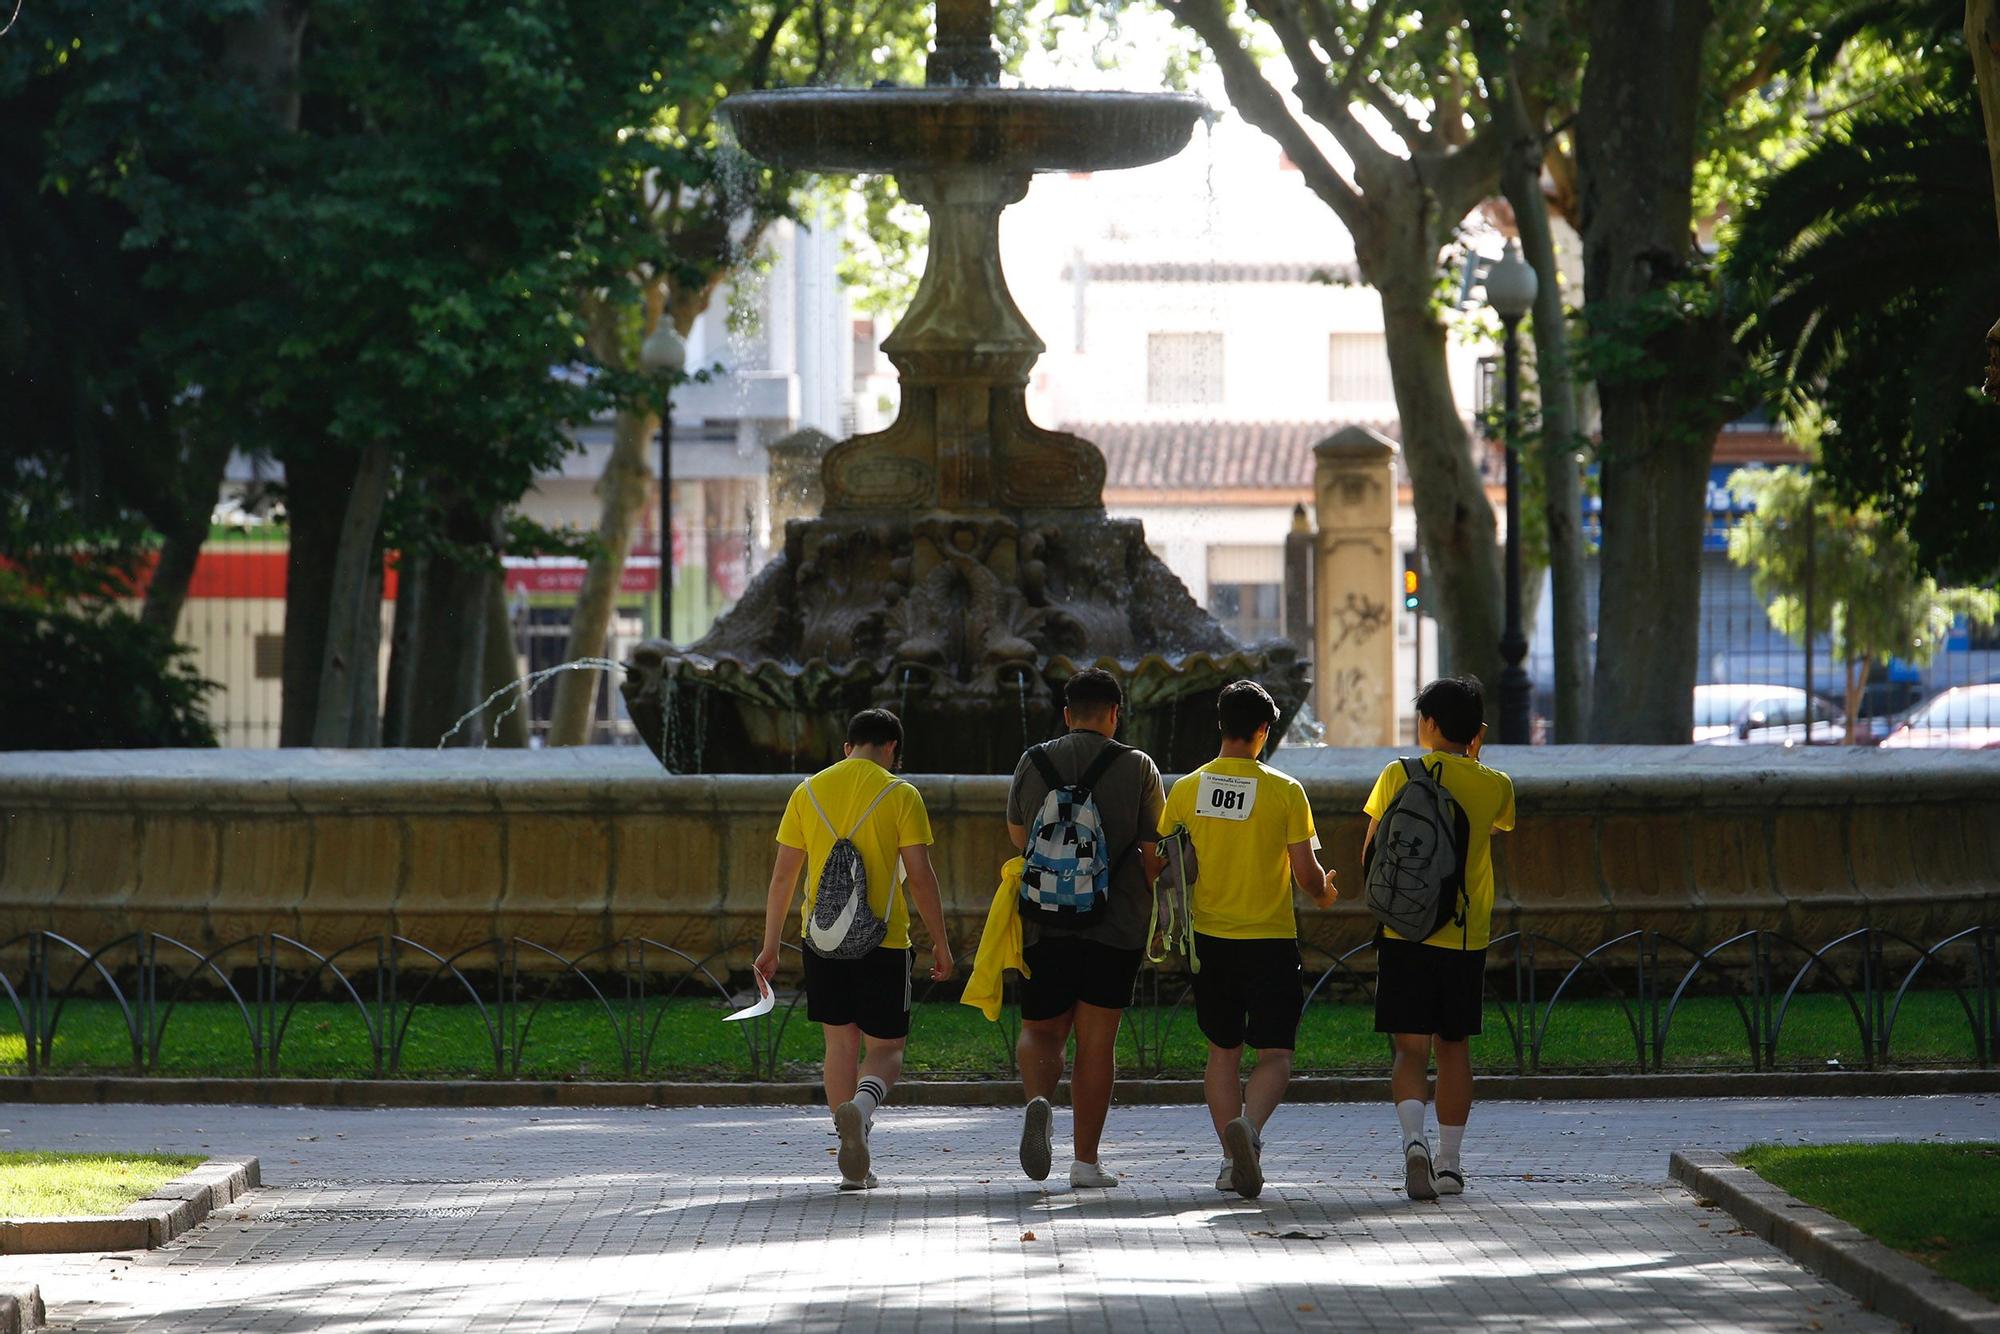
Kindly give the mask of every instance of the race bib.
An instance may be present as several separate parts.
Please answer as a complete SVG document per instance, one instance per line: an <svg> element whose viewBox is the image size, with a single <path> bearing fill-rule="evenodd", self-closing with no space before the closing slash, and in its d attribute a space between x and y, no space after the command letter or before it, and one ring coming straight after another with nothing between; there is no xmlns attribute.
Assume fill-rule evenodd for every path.
<svg viewBox="0 0 2000 1334"><path fill-rule="evenodd" d="M1258 784L1256 778L1205 773L1200 778L1197 794L1196 815L1239 821L1248 820L1255 805Z"/></svg>

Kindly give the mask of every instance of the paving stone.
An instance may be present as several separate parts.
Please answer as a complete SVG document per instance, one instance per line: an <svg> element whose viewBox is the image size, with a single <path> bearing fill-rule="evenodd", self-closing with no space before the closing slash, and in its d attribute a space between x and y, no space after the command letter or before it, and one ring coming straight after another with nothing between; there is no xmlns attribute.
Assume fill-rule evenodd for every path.
<svg viewBox="0 0 2000 1334"><path fill-rule="evenodd" d="M262 1156L263 1184L156 1252L0 1259L0 1283L40 1281L53 1327L95 1331L727 1328L1392 1330L1441 1325L1499 1330L1892 1330L1896 1327L1668 1181L1670 1151L1787 1142L1991 1137L2000 1097L1495 1103L1478 1106L1466 1150L1468 1195L1422 1206L1401 1198L1395 1122L1386 1105L1284 1107L1267 1131L1267 1190L1251 1202L1212 1189L1218 1152L1198 1107L1116 1107L1104 1156L1123 1184L1094 1194L1024 1181L1014 1161L1015 1111L890 1105L879 1115L874 1146L881 1189L859 1195L834 1190L829 1118L807 1109L358 1109L185 1106L25 1106L0 1108L9 1148L133 1148ZM1058 1112L1058 1150L1067 1150L1067 1112Z"/></svg>

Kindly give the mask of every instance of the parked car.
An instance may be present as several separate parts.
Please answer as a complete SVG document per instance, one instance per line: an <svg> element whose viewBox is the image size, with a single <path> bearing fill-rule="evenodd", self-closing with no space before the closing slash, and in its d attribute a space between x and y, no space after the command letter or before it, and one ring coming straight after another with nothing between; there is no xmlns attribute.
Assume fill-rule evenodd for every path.
<svg viewBox="0 0 2000 1334"><path fill-rule="evenodd" d="M1937 695L1902 721L1881 743L1883 747L1926 748L2000 749L2000 682L1950 688Z"/></svg>
<svg viewBox="0 0 2000 1334"><path fill-rule="evenodd" d="M1807 695L1801 688L1780 685L1730 683L1695 686L1693 741L1698 744L1801 744L1808 736ZM1823 696L1811 696L1810 735L1811 744L1836 744L1846 739L1843 710Z"/></svg>

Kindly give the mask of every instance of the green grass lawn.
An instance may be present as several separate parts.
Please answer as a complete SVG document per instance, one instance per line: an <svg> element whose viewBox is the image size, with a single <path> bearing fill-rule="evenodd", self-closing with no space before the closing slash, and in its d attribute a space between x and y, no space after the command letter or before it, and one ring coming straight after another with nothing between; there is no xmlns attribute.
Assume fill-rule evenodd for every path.
<svg viewBox="0 0 2000 1334"><path fill-rule="evenodd" d="M638 1041L654 1032L648 1074L667 1077L748 1078L771 1062L753 1058L745 1039L767 1040L768 1030L719 1022L726 1008L717 1001L654 1000L632 1018ZM621 1077L626 1071L617 1030L596 1001L554 1001L536 1015L522 1046L520 1073L527 1077ZM967 1006L940 1001L916 1004L907 1061L912 1071L938 1075L1005 1076L1013 1025L989 1023ZM301 1077L363 1077L373 1072L367 1033L359 1012L350 1003L308 1002L295 1009L280 1048L279 1074ZM239 1011L225 1002L188 1002L173 1010L156 1072L168 1076L253 1074L249 1036ZM468 1005L424 1005L408 1025L399 1073L409 1077L491 1077L496 1071L491 1039L476 1009ZM1637 1067L1625 1011L1614 1001L1580 1000L1560 1004L1543 1040L1543 1071L1631 1070ZM1370 1006L1321 998L1310 1006L1301 1027L1296 1067L1301 1072L1379 1072L1386 1066L1386 1041L1374 1032ZM1196 1075L1206 1054L1190 1004L1129 1009L1120 1040L1121 1065L1128 1074ZM1668 1037L1668 1069L1749 1068L1747 1037L1735 1007L1726 999L1696 998L1682 1004ZM56 1071L115 1072L132 1070L131 1044L119 1012L110 1001L80 1000L63 1009L50 1065ZM1778 1055L1780 1066L1823 1068L1830 1060L1855 1068L1865 1061L1849 1010L1837 996L1803 996L1787 1018ZM1963 1013L1950 993L1911 995L1897 1026L1894 1054L1901 1064L1970 1065L1975 1054ZM783 1027L774 1058L779 1073L808 1076L818 1064L821 1041L800 1007ZM1475 1063L1488 1071L1513 1071L1515 1052L1500 1010L1489 1005L1484 1034L1474 1041ZM0 1072L25 1072L25 1045L9 1011L0 1023Z"/></svg>
<svg viewBox="0 0 2000 1334"><path fill-rule="evenodd" d="M2000 1144L1921 1143L1795 1147L1755 1146L1736 1156L1738 1161L1808 1204L1821 1208L1950 1278L2000 1301Z"/></svg>
<svg viewBox="0 0 2000 1334"><path fill-rule="evenodd" d="M0 1152L0 1217L15 1219L114 1213L201 1163L203 1158L182 1155L49 1152Z"/></svg>

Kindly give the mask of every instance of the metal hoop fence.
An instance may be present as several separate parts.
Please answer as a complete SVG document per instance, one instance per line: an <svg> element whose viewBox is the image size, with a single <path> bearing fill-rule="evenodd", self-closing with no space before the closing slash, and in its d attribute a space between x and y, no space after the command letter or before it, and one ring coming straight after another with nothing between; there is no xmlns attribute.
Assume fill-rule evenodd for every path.
<svg viewBox="0 0 2000 1334"><path fill-rule="evenodd" d="M159 932L132 932L91 948L52 931L32 931L0 944L0 1028L10 1016L22 1036L28 1073L52 1070L66 1014L80 1000L112 1002L132 1074L163 1074L176 1013L193 998L222 1003L240 1020L252 1070L257 1077L280 1077L302 1004L332 999L363 1037L369 1076L404 1077L413 1025L449 1006L473 1018L485 1075L522 1078L539 1023L560 992L615 1054L616 1076L641 1079L683 1069L662 1030L672 1005L695 1001L720 1016L744 1002L747 987L732 987L722 947L701 958L656 940L631 937L573 955L522 937L492 938L445 953L395 933L365 937L326 953L282 933L255 934L206 951ZM1583 951L1538 932L1496 936L1487 953L1486 1000L1514 1074L1548 1070L1551 1039L1585 1005L1616 1015L1618 1058L1593 1064L1640 1073L1667 1071L1692 1002L1725 1007L1741 1037L1728 1065L1759 1071L1780 1067L1789 1018L1797 1028L1802 996L1841 1015L1862 1069L1937 1063L1897 1047L1898 1021L1919 992L1953 1002L1929 1007L1964 1023L1962 1048L1980 1068L2000 1061L2000 927L1978 925L1926 945L1882 928L1860 928L1814 948L1775 931L1748 931L1702 946L1653 929L1627 932ZM1178 969L1144 968L1120 1037L1121 1066L1131 1074L1157 1078L1169 1070L1172 1046L1195 1028L1187 974ZM1306 1017L1318 1006L1373 1003L1372 945L1365 942L1337 955L1303 944ZM783 1073L782 1045L804 995L794 987L768 1015L734 1026L748 1078L769 1080ZM1010 1003L991 1030L995 1073L1014 1072L1019 1009ZM956 981L918 988L918 1002L957 997Z"/></svg>

